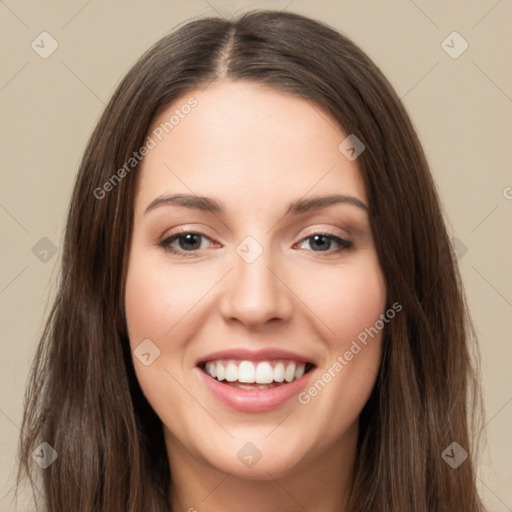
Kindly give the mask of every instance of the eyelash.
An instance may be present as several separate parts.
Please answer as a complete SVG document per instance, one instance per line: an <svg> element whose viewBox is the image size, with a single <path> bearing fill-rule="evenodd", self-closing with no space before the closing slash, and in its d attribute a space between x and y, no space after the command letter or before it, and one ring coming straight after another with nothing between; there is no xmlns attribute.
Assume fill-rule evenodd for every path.
<svg viewBox="0 0 512 512"><path fill-rule="evenodd" d="M171 246L170 244L182 237L191 234L199 236L211 240L210 238L202 233L191 231L181 231L163 238L158 244L161 248L179 257L191 257L194 253L200 251L198 250L186 251L178 250ZM319 231L321 232L316 232L303 238L299 243L300 243L313 238L316 236L322 236L332 240L339 245L335 251L316 251L310 250L308 251L317 253L338 254L353 248L353 242L342 238L327 232Z"/></svg>

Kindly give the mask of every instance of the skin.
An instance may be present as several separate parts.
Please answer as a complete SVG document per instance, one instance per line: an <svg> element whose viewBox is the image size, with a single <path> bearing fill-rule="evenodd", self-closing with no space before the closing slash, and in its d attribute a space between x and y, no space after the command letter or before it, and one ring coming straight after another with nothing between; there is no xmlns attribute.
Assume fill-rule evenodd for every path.
<svg viewBox="0 0 512 512"><path fill-rule="evenodd" d="M191 91L156 117L150 132L193 96L199 103L144 158L140 171L126 286L125 306L132 350L147 338L159 348L160 355L147 367L134 357L134 366L143 392L162 421L173 480L171 495L173 510L222 511L327 511L344 509L351 482L357 442L358 417L373 388L380 363L382 343L380 331L308 404L301 404L295 397L275 410L259 413L240 413L218 402L201 380L194 361L214 351L236 347L252 348L279 347L306 355L318 364L312 382L321 377L366 327L373 326L386 308L386 286L374 245L368 213L355 205L339 204L297 215L284 216L285 205L299 198L338 193L355 197L368 206L368 199L357 161L349 161L337 148L347 136L332 118L311 102L249 82L217 82L202 90ZM144 211L157 196L180 193L212 197L224 204L225 216L168 204ZM204 234L193 250L182 237L171 244L187 256L179 258L158 244L179 228ZM248 235L258 241L264 252L252 263L247 263L235 250ZM247 442L253 443L263 455L253 467L245 467L236 454ZM340 252L334 238L316 244L311 237L321 231L353 241L353 247Z"/></svg>

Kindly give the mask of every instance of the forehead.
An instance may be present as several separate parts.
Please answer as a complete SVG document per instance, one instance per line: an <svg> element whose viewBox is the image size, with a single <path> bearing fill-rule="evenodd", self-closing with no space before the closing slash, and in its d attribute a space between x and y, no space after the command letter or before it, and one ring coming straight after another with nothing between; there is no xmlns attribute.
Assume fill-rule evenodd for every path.
<svg viewBox="0 0 512 512"><path fill-rule="evenodd" d="M257 199L260 207L267 203L289 201L308 194L333 193L350 194L366 202L366 194L361 174L356 161L350 161L337 148L347 136L334 119L313 102L250 82L215 82L204 89L190 91L160 113L154 120L148 134L156 144L141 161L138 200L146 205L160 194L178 192L217 196L224 202L244 206L249 199Z"/></svg>

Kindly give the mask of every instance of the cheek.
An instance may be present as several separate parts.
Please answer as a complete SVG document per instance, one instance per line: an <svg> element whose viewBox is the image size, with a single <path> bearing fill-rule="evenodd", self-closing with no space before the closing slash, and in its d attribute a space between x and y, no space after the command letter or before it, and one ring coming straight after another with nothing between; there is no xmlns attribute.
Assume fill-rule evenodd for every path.
<svg viewBox="0 0 512 512"><path fill-rule="evenodd" d="M135 250L132 255L128 271L126 283L125 305L129 336L132 346L140 340L147 338L158 340L173 336L172 330L176 325L180 325L180 335L182 335L182 325L178 323L190 310L204 292L204 282L200 280L191 280L187 273L179 270L179 266L173 267L165 261L165 256L155 258L149 256L142 251Z"/></svg>
<svg viewBox="0 0 512 512"><path fill-rule="evenodd" d="M327 447L332 440L340 437L354 425L370 395L376 380L381 360L383 329L375 329L375 325L386 311L386 283L376 256L369 254L367 258L359 260L357 265L341 267L335 272L330 272L327 291L310 295L315 313L324 321L316 324L325 334L323 340L327 352L320 365L316 378L298 397L300 403L325 426L321 436L316 441L318 447L323 446Z"/></svg>
<svg viewBox="0 0 512 512"><path fill-rule="evenodd" d="M309 293L311 308L323 322L326 327L326 336L337 349L342 348L367 328L373 326L385 310L386 302L386 286L383 274L375 254L371 254L366 258L360 260L357 265L344 267L340 266L338 271L327 274L323 280L317 275L310 277L316 281L315 286L305 284L311 290L316 290L315 293ZM324 286L317 286L322 282L328 283Z"/></svg>
<svg viewBox="0 0 512 512"><path fill-rule="evenodd" d="M180 339L186 339L187 333L182 332L186 322L180 322L197 298L191 289L193 283L185 282L184 275L161 260L161 256L149 253L140 245L132 248L126 280L125 305L128 333L136 376L146 398L157 413L178 407L180 400L179 389L168 372L174 373L171 362L181 364L181 358L176 359L176 352L179 348ZM180 338L175 337L173 329L176 325L180 330ZM147 362L140 354L149 353ZM165 341L172 340L172 344ZM138 348L144 346L144 350Z"/></svg>

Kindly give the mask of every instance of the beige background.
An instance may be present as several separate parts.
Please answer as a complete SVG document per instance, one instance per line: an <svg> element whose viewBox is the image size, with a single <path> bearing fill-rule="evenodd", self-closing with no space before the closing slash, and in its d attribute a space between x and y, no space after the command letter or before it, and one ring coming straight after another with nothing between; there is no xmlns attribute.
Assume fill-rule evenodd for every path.
<svg viewBox="0 0 512 512"><path fill-rule="evenodd" d="M481 344L483 380L487 417L487 444L478 469L478 484L491 512L512 511L512 383L510 365L512 358L512 175L511 171L512 111L512 76L511 49L512 4L509 0L472 2L432 0L370 1L285 0L238 2L220 0L142 1L30 1L0 0L2 64L0 69L1 147L2 162L0 198L1 254L0 299L2 330L0 366L0 511L15 511L11 501L16 446L21 418L25 380L48 307L49 289L57 274L59 254L48 253L46 262L40 260L47 241L40 242L38 259L31 249L45 236L59 249L73 180L87 140L103 108L124 73L148 47L187 19L218 13L226 17L254 7L292 10L327 22L352 38L377 63L402 97L422 140L442 197L451 236L455 237L462 273ZM455 30L470 44L456 60L446 53L441 43ZM45 60L30 45L45 30L58 42L58 49ZM454 52L462 48L462 41L447 39ZM22 501L17 511L30 510Z"/></svg>

